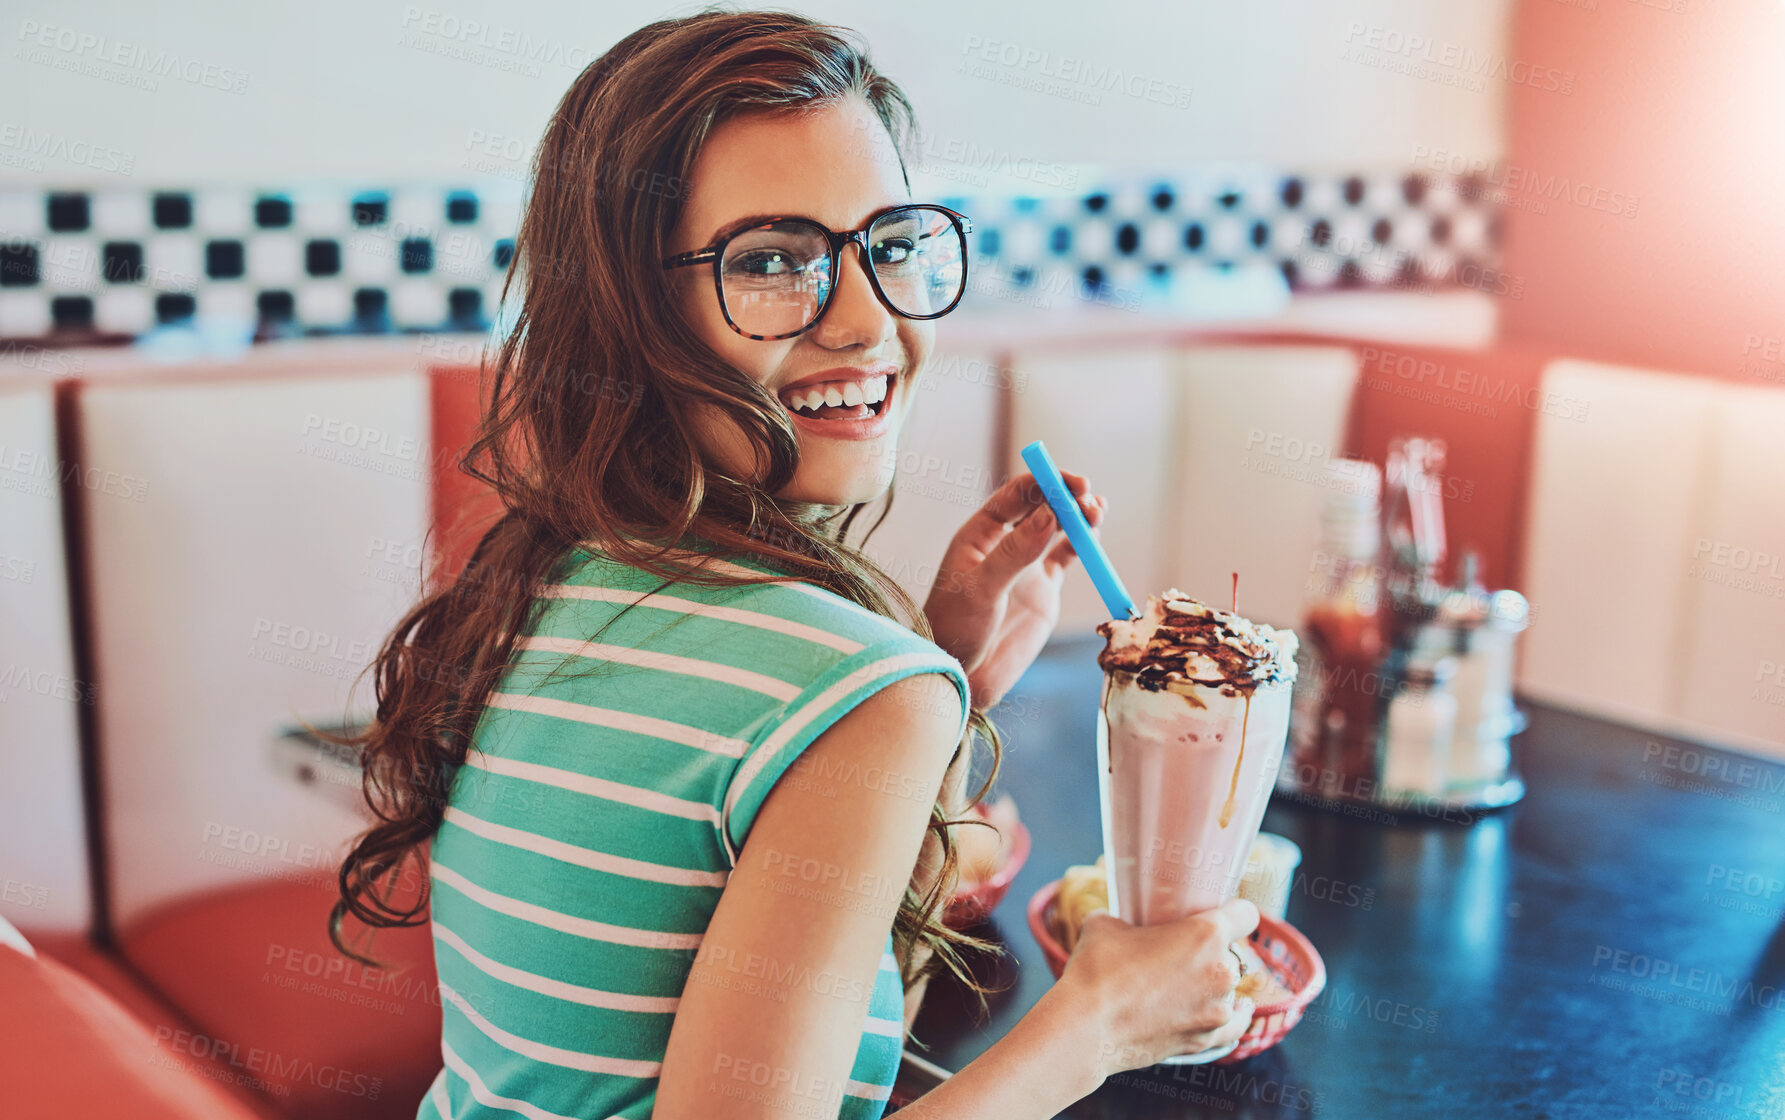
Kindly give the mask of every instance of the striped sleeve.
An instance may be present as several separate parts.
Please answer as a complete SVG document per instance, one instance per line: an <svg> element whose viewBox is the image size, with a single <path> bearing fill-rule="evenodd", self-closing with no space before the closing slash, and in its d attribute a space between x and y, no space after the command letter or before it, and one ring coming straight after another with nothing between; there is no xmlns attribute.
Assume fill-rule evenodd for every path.
<svg viewBox="0 0 1785 1120"><path fill-rule="evenodd" d="M771 721L752 739L729 780L722 805L720 828L728 864L735 866L738 853L768 793L814 740L870 695L898 681L923 673L941 673L949 678L959 693L957 739L966 731L970 688L960 663L937 646L914 636L877 643L839 660L786 704L779 718ZM912 780L901 775L877 774L863 779L892 782Z"/></svg>

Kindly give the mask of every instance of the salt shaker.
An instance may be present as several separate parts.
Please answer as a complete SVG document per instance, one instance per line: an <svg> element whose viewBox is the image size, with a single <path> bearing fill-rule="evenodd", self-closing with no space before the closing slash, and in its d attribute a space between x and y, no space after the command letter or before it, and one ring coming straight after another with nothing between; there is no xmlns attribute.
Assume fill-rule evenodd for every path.
<svg viewBox="0 0 1785 1120"><path fill-rule="evenodd" d="M1444 795L1449 778L1450 756L1456 720L1456 699L1449 686L1458 665L1455 656L1417 657L1408 662L1401 684L1389 706L1381 769L1383 793L1392 799L1410 796L1437 797Z"/></svg>
<svg viewBox="0 0 1785 1120"><path fill-rule="evenodd" d="M1512 695L1515 638L1528 625L1529 609L1527 600L1516 591L1504 590L1493 594L1474 633L1456 681L1459 701L1456 737L1453 748L1450 785L1453 790L1465 790L1502 781L1510 768L1509 740L1516 720Z"/></svg>

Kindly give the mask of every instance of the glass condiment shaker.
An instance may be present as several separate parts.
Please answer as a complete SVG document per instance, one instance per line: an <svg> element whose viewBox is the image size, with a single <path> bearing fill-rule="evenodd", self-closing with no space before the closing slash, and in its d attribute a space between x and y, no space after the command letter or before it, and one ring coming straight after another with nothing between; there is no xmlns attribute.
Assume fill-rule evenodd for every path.
<svg viewBox="0 0 1785 1120"><path fill-rule="evenodd" d="M1411 797L1442 797L1449 780L1450 756L1456 720L1456 700L1449 686L1458 665L1453 656L1415 657L1407 663L1400 686L1389 705L1381 766L1381 792L1390 800Z"/></svg>

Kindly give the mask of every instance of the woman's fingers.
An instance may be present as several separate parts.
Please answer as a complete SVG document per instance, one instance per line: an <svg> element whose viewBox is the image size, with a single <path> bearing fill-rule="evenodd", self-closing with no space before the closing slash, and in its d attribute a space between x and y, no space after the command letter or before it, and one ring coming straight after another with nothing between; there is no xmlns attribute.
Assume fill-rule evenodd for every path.
<svg viewBox="0 0 1785 1120"><path fill-rule="evenodd" d="M1094 533L1102 523L1107 507L1107 501L1102 495L1088 495L1080 499L1080 504ZM1047 555L1047 562L1051 570L1057 570L1069 564L1075 559L1077 554L1069 539L1061 537Z"/></svg>
<svg viewBox="0 0 1785 1120"><path fill-rule="evenodd" d="M1048 509L1045 499L1032 474L1026 471L1013 476L995 490L956 535L955 542L967 546L979 555L986 556L1012 531L1037 512ZM1090 492L1088 478L1063 470L1062 476L1070 492L1080 499L1081 507Z"/></svg>
<svg viewBox="0 0 1785 1120"><path fill-rule="evenodd" d="M1219 907L1203 912L1200 916L1205 917L1215 924L1220 944L1225 945L1247 936L1259 925L1259 913L1255 904L1248 899L1236 898Z"/></svg>
<svg viewBox="0 0 1785 1120"><path fill-rule="evenodd" d="M1099 527L1107 511L1107 498L1099 494L1089 494L1080 502L1085 508L1087 519L1093 528Z"/></svg>
<svg viewBox="0 0 1785 1120"><path fill-rule="evenodd" d="M1007 533L985 557L977 572L976 585L982 594L993 595L1001 594L1016 582L1023 570L1043 557L1055 541L1060 531L1057 520L1051 509L1045 506L1032 512Z"/></svg>
<svg viewBox="0 0 1785 1120"><path fill-rule="evenodd" d="M1238 997L1235 1001L1234 1011L1225 1024L1215 1031L1209 1043L1210 1047L1223 1046L1231 1042L1236 1042L1249 1028L1254 1015L1255 1005L1250 997Z"/></svg>
<svg viewBox="0 0 1785 1120"><path fill-rule="evenodd" d="M998 488L958 532L951 546L952 562L971 573L969 584L973 596L991 598L1008 592L1028 567L1044 560L1048 575L1058 574L1072 559L1075 553L1031 473L1015 475ZM1093 529L1101 523L1106 505L1105 499L1092 493L1088 477L1064 471L1062 477Z"/></svg>
<svg viewBox="0 0 1785 1120"><path fill-rule="evenodd" d="M1012 477L996 489L956 535L955 542L967 546L980 555L987 555L1008 532L1011 524L1044 503L1031 475L1025 473Z"/></svg>

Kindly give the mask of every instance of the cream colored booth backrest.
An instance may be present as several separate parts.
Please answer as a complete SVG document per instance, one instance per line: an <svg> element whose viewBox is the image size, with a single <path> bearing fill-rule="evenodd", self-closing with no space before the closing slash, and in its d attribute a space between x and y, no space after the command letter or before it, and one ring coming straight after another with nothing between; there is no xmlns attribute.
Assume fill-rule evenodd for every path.
<svg viewBox="0 0 1785 1120"><path fill-rule="evenodd" d="M414 594L414 584L386 560L393 542L409 550L425 533L429 490L428 389L410 343L308 345L260 352L235 367L128 371L92 381L79 396L79 420L91 468L137 480L137 494L90 501L87 523L100 755L115 925L125 927L151 907L201 889L268 877L330 882L341 847L361 822L347 805L300 786L273 759L277 730L299 718L322 722L371 709L369 681L350 702L349 687Z"/></svg>
<svg viewBox="0 0 1785 1120"><path fill-rule="evenodd" d="M1590 402L1584 422L1540 415L1535 443L1525 569L1534 622L1526 637L1518 687L1536 698L1695 738L1785 757L1785 389L1735 384L1705 378L1570 360L1553 363L1546 372L1548 390Z"/></svg>
<svg viewBox="0 0 1785 1120"><path fill-rule="evenodd" d="M1104 348L1059 354L1017 353L1009 470L1022 469L1013 452L1032 440L1042 438L1061 467L1087 476L1111 504L1101 538L1135 600L1171 586L1209 602L1227 602L1232 572L1239 571L1242 613L1272 624L1294 626L1301 618L1324 498L1322 465L1340 454L1357 369L1354 354L1343 346L1227 346ZM1085 635L1109 615L1088 579L1076 571L1066 582L1059 635Z"/></svg>
<svg viewBox="0 0 1785 1120"><path fill-rule="evenodd" d="M56 439L54 377L17 366L0 370L0 917L31 931L84 931L92 917L78 727L79 707L96 699L91 685L76 678L64 552L60 461Z"/></svg>

